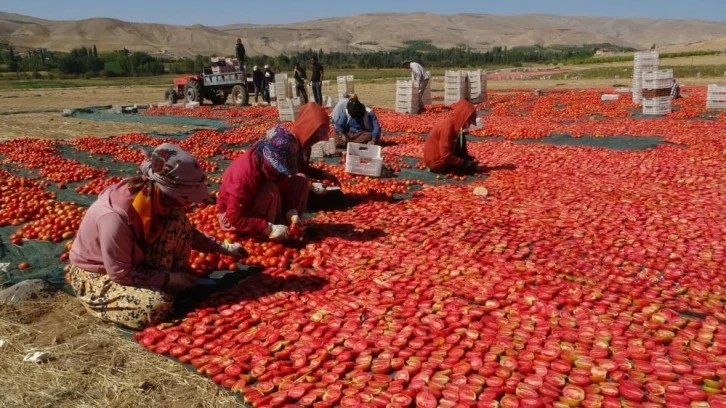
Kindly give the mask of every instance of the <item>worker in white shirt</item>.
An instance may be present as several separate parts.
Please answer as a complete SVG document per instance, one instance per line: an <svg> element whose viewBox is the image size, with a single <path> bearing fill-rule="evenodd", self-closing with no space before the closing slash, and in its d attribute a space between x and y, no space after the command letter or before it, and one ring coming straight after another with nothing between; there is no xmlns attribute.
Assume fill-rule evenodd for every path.
<svg viewBox="0 0 726 408"><path fill-rule="evenodd" d="M335 106L332 110L331 115L331 123L335 124L335 123L339 121L341 117L346 115L346 107L350 99L350 96L348 92L344 92L342 96Z"/></svg>
<svg viewBox="0 0 726 408"><path fill-rule="evenodd" d="M423 101L424 92L429 82L430 78L428 72L426 72L423 66L419 63L407 60L402 63L403 68L409 68L411 71L413 81L418 83L418 91L420 99L422 102L420 105L421 107L421 111L423 111Z"/></svg>

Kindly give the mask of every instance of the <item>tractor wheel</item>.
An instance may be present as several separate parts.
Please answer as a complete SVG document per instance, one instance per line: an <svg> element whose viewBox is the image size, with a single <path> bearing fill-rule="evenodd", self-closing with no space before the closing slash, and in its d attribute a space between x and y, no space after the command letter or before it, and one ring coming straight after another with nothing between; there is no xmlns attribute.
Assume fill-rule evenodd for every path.
<svg viewBox="0 0 726 408"><path fill-rule="evenodd" d="M174 89L175 88L168 88L165 92L165 100L169 102L171 106L177 102L177 95Z"/></svg>
<svg viewBox="0 0 726 408"><path fill-rule="evenodd" d="M248 104L249 96L247 89L241 85L235 85L232 89L231 96L232 94L232 101L235 105L240 106L245 106Z"/></svg>
<svg viewBox="0 0 726 408"><path fill-rule="evenodd" d="M220 90L213 91L209 96L211 101L213 105L221 105L225 104L227 100L227 96L224 92L223 90L219 89Z"/></svg>
<svg viewBox="0 0 726 408"><path fill-rule="evenodd" d="M187 102L201 102L200 91L200 84L194 80L190 80L185 84L184 91L185 97Z"/></svg>

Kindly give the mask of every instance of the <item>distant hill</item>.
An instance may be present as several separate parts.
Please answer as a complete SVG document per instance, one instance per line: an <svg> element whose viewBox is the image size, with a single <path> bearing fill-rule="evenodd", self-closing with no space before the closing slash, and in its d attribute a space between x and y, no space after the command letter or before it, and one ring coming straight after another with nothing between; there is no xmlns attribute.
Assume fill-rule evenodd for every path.
<svg viewBox="0 0 726 408"><path fill-rule="evenodd" d="M726 23L695 20L620 19L601 17L566 17L550 15L523 15L501 16L478 14L439 15L430 13L368 14L295 23L266 25L242 24L213 27L200 25L186 26L127 22L109 18L98 18L73 21L51 21L16 14L0 12L0 36L19 48L44 48L61 51L84 45L96 45L99 50L126 49L156 54L165 53L173 56L212 55L229 55L233 54L235 38L241 37L249 54L261 54L274 55L310 49L318 50L355 52L389 50L404 46L406 41L430 40L433 45L442 48L465 45L477 50L487 50L494 46L571 45L606 43L645 49L655 43L660 47L678 47L687 46L691 49L712 49L716 46L726 49Z"/></svg>

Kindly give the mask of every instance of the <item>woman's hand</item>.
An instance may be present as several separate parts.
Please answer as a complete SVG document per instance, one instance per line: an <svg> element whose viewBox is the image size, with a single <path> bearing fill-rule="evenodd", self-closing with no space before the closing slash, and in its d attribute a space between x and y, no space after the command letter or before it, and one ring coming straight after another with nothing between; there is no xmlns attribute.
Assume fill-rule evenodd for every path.
<svg viewBox="0 0 726 408"><path fill-rule="evenodd" d="M325 171L323 175L323 178L332 182L334 185L339 186L340 186L340 182L337 178L336 176L329 172Z"/></svg>
<svg viewBox="0 0 726 408"><path fill-rule="evenodd" d="M238 243L224 243L220 245L222 253L232 256L243 258L248 256L248 253L242 245Z"/></svg>

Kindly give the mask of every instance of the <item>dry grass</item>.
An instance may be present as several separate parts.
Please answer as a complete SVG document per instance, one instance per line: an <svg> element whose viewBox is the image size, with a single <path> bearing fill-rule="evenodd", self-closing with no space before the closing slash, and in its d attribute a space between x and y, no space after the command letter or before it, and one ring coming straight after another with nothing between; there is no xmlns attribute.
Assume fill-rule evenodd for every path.
<svg viewBox="0 0 726 408"><path fill-rule="evenodd" d="M103 137L135 132L152 132L167 133L182 132L201 127L197 126L158 124L150 124L126 122L114 122L87 120L70 117L65 117L57 113L34 113L30 114L16 114L0 116L0 140L7 140L20 137L28 137L58 139L65 139L83 136L94 136Z"/></svg>
<svg viewBox="0 0 726 408"><path fill-rule="evenodd" d="M0 337L10 343L0 353L0 407L62 408L67 407L212 407L239 406L239 401L234 394L221 390L207 379L190 373L181 365L147 351L123 337L115 328L100 323L86 313L80 303L70 296L60 293L45 301L24 304L20 307L4 306L0 309ZM49 351L52 360L41 364L25 363L21 360L28 351Z"/></svg>
<svg viewBox="0 0 726 408"><path fill-rule="evenodd" d="M0 112L9 112L47 110L55 110L59 112L66 108L78 108L92 106L121 104L148 103L163 101L164 87L154 86L135 86L133 87L95 87L73 88L23 89L4 90L0 91Z"/></svg>

